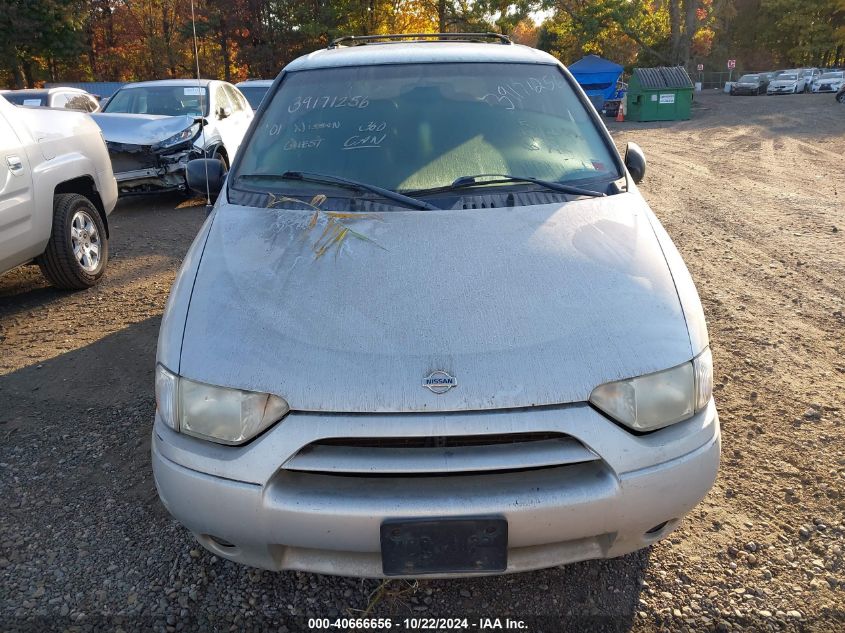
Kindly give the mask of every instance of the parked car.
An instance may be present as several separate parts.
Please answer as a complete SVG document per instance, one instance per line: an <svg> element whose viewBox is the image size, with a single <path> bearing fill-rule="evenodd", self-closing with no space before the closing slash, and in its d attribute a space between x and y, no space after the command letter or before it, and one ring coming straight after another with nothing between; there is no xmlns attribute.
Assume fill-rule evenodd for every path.
<svg viewBox="0 0 845 633"><path fill-rule="evenodd" d="M770 82L767 91L767 95L780 94L795 94L804 92L805 86L805 80L803 74L798 71L788 71L780 74Z"/></svg>
<svg viewBox="0 0 845 633"><path fill-rule="evenodd" d="M257 110L263 98L273 83L272 80L261 80L253 79L240 82L235 86L244 94L254 112Z"/></svg>
<svg viewBox="0 0 845 633"><path fill-rule="evenodd" d="M0 274L33 260L52 284L63 289L81 289L94 285L104 274L108 258L108 216L117 200L117 189L108 154L99 129L86 114L74 111L16 107L0 97Z"/></svg>
<svg viewBox="0 0 845 633"><path fill-rule="evenodd" d="M25 106L60 108L89 112L97 112L100 106L96 97L80 89L72 88L51 88L47 89L4 90L0 92L8 101L16 105Z"/></svg>
<svg viewBox="0 0 845 633"><path fill-rule="evenodd" d="M805 92L810 92L813 84L821 75L821 71L817 68L809 68L804 70L805 88Z"/></svg>
<svg viewBox="0 0 845 633"><path fill-rule="evenodd" d="M126 84L113 95L101 113L92 116L102 130L107 143L121 194L134 194L186 189L185 166L191 157L212 157L227 167L237 151L253 117L253 112L244 96L232 85L222 81L185 79L155 81Z"/></svg>
<svg viewBox="0 0 845 633"><path fill-rule="evenodd" d="M760 95L765 93L769 83L768 79L765 74L747 74L740 77L738 81L731 86L730 91L730 95Z"/></svg>
<svg viewBox="0 0 845 633"><path fill-rule="evenodd" d="M831 71L821 74L812 85L812 92L816 93L823 92L837 92L845 83L845 71Z"/></svg>
<svg viewBox="0 0 845 633"><path fill-rule="evenodd" d="M201 158L188 163L189 185L220 195L175 280L160 329L156 371L157 411L151 440L156 487L165 506L207 549L224 558L259 567L359 576L452 576L520 571L624 554L664 538L710 489L718 469L721 436L712 391L712 363L702 306L681 255L637 188L647 166L640 148L629 142L623 162L599 115L557 58L488 33L463 41L368 43L374 38L346 38L290 63L261 110L227 176L216 161Z"/></svg>

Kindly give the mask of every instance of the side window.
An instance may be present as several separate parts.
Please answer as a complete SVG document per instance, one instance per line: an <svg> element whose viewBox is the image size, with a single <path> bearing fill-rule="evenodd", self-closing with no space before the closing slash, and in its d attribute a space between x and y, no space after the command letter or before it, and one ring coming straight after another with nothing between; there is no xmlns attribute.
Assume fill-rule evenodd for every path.
<svg viewBox="0 0 845 633"><path fill-rule="evenodd" d="M99 104L96 98L87 94L86 96L88 103L88 112L95 112L99 109Z"/></svg>
<svg viewBox="0 0 845 633"><path fill-rule="evenodd" d="M246 108L244 100L242 96L237 89L226 83L224 86L228 97L233 106L233 111L238 112L244 111Z"/></svg>
<svg viewBox="0 0 845 633"><path fill-rule="evenodd" d="M69 100L69 95L66 93L56 93L52 95L50 102L50 107L59 108L66 108Z"/></svg>
<svg viewBox="0 0 845 633"><path fill-rule="evenodd" d="M67 102L64 107L68 109L78 110L84 112L90 112L88 95L82 94L66 94Z"/></svg>
<svg viewBox="0 0 845 633"><path fill-rule="evenodd" d="M219 112L223 108L228 108L233 111L233 107L228 98L223 84L218 84L215 89L214 94L214 103L215 113Z"/></svg>

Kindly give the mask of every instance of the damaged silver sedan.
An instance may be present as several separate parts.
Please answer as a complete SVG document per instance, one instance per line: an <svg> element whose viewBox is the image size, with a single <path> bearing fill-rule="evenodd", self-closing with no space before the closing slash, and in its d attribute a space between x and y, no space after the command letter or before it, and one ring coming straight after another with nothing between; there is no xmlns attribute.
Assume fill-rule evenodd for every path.
<svg viewBox="0 0 845 633"><path fill-rule="evenodd" d="M107 144L121 195L179 190L186 191L185 164L192 158L215 158L227 169L253 118L253 111L244 97L233 85L220 81L187 79L156 81L128 84L113 95L101 114L92 115L102 131Z"/></svg>

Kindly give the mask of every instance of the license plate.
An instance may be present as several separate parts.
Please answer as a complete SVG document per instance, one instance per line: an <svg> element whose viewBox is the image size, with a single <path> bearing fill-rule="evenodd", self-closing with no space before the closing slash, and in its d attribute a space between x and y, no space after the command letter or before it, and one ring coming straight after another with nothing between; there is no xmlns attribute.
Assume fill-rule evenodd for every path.
<svg viewBox="0 0 845 633"><path fill-rule="evenodd" d="M384 575L414 575L444 573L501 572L507 569L507 553L508 531L507 521L499 517L474 517L470 518L442 518L422 520L390 519L382 523L380 532L383 570Z"/></svg>

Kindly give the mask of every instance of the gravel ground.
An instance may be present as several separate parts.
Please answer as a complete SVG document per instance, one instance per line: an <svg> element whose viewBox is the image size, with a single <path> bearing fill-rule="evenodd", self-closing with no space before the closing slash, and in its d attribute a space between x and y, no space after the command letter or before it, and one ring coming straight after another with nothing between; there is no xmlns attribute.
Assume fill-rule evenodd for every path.
<svg viewBox="0 0 845 633"><path fill-rule="evenodd" d="M845 379L845 164L845 110L828 95L745 98L703 94L690 122L667 124L610 124L620 146L632 139L643 147L651 163L642 190L682 252L696 280L708 318L716 367L716 390L723 428L723 465L714 489L671 537L635 555L512 576L453 581L386 582L253 570L218 559L199 547L158 503L149 463L149 435L153 408L152 371L159 318L178 264L203 219L203 208L175 209L175 197L124 201L111 217L112 258L105 282L93 290L67 295L50 289L32 266L0 276L0 565L0 630L305 630L308 616L488 616L528 618L530 630L683 630L840 631L845 629L845 440L843 434Z"/></svg>

